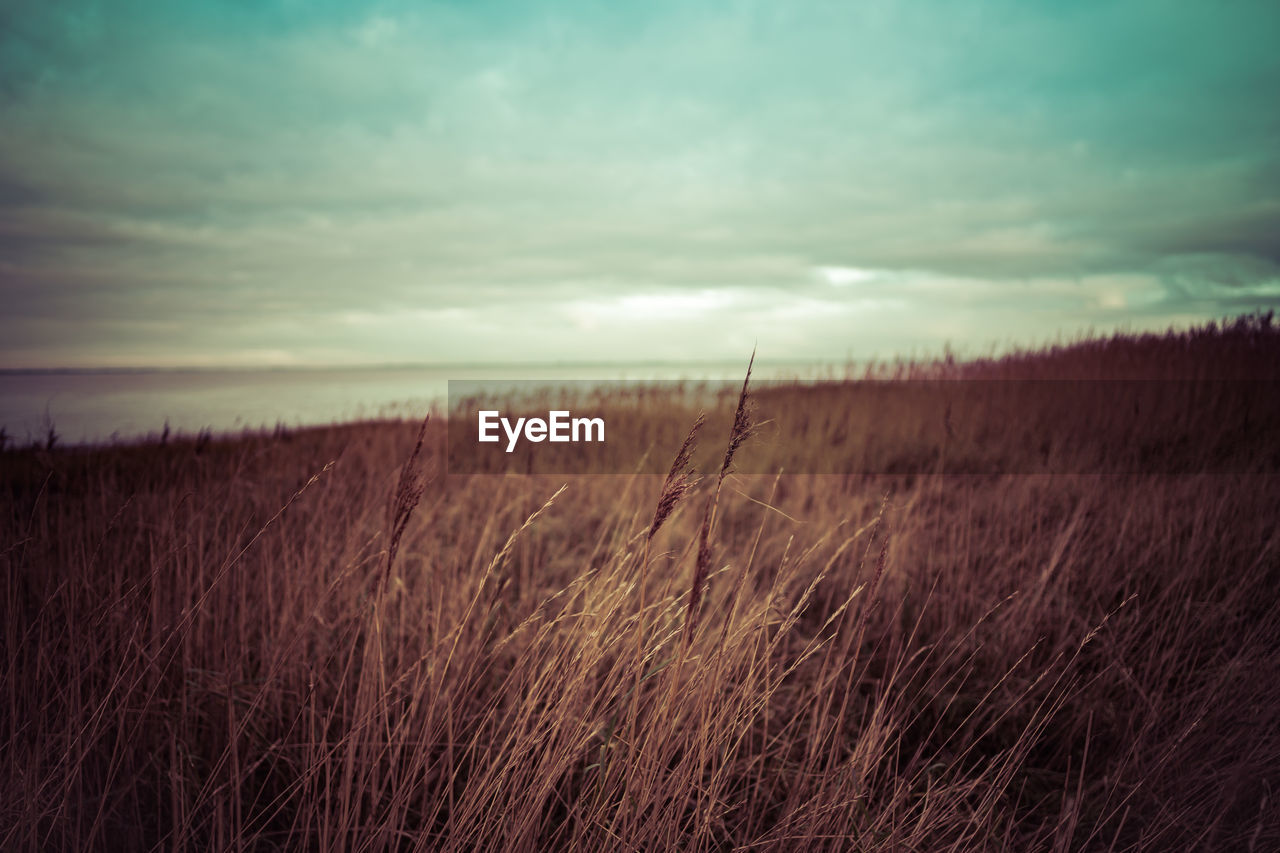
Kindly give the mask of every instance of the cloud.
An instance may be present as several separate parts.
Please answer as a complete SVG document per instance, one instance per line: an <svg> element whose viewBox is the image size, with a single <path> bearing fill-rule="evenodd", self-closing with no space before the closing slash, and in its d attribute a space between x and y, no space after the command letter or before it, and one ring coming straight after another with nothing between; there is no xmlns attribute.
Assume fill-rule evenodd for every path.
<svg viewBox="0 0 1280 853"><path fill-rule="evenodd" d="M1081 326L1215 315L1275 304L1280 225L1280 118L1267 99L1280 82L1280 65L1268 37L1280 16L1272 3L1240 3L1227 10L1137 4L789 4L785 7L583 4L553 8L524 3L332 5L304 10L291 4L112 5L66 0L23 13L0 41L0 296L0 360L44 364L136 357L163 364L212 353L286 352L296 359L457 360L545 351L561 358L625 357L663 346L685 358L737 355L727 318L797 357L842 356L853 348L925 345L945 334L1000 339L1006 321L1032 335ZM657 314L681 315L688 340L655 344Z"/></svg>

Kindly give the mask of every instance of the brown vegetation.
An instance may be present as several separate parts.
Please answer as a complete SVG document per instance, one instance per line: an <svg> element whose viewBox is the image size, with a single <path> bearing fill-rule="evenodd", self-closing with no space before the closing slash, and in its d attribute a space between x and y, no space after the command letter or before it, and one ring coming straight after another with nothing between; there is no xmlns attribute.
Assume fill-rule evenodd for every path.
<svg viewBox="0 0 1280 853"><path fill-rule="evenodd" d="M1280 482L1273 459L1241 474L809 476L734 474L729 446L752 425L746 409L731 433L696 428L663 476L444 476L444 424L370 423L259 436L92 449L31 449L0 454L0 667L0 849L882 850L1278 849L1280 813L1272 787L1280 770ZM1094 378L1112 369L1135 375L1276 379L1280 336L1263 317L1171 336L1102 340L1000 362L942 367L986 378ZM688 470L694 441L724 461L697 482Z"/></svg>

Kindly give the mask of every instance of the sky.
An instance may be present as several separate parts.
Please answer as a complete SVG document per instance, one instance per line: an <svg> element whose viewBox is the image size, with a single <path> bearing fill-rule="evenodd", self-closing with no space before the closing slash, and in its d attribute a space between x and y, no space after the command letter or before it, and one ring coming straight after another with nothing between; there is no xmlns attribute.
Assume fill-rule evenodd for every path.
<svg viewBox="0 0 1280 853"><path fill-rule="evenodd" d="M831 360L954 351L977 354L1117 328L1161 330L1280 304L1280 4L1265 2L740 2L280 2L0 2L0 368L742 359L757 344L763 359Z"/></svg>

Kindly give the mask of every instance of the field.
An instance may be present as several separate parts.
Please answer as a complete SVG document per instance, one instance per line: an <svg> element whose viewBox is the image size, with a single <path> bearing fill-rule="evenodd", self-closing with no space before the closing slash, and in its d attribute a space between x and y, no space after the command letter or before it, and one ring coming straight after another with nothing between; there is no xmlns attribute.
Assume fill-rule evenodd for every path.
<svg viewBox="0 0 1280 853"><path fill-rule="evenodd" d="M1199 411L1142 416L1149 432L1168 434L1159 463L1126 472L1001 470L772 475L721 464L731 443L751 450L750 418L711 420L696 436L691 472L671 447L655 475L444 474L445 425L381 422L102 448L16 447L0 452L0 667L0 849L590 850L1280 850L1280 458L1274 423L1206 405ZM992 361L886 367L884 378L1260 381L1280 380L1280 332L1266 315L1177 334L1096 338ZM1096 394L1072 407L1071 431L1105 430L1121 410ZM839 398L804 392L814 447L849 418L820 416ZM912 434L910 411L866 421L882 444ZM1213 440L1179 441L1188 422L1214 425ZM1021 459L1025 446L987 446L984 459ZM694 417L674 404L665 414L684 436Z"/></svg>

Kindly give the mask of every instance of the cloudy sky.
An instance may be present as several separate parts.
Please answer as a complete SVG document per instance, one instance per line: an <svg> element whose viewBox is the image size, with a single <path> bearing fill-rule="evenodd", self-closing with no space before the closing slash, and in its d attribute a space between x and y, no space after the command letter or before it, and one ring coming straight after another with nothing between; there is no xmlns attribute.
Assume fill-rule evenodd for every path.
<svg viewBox="0 0 1280 853"><path fill-rule="evenodd" d="M299 2L169 3L3 0L0 48L0 367L741 358L756 341L766 358L833 359L1042 341L1088 328L1159 328L1280 304L1280 4L1263 2L663 2Z"/></svg>

